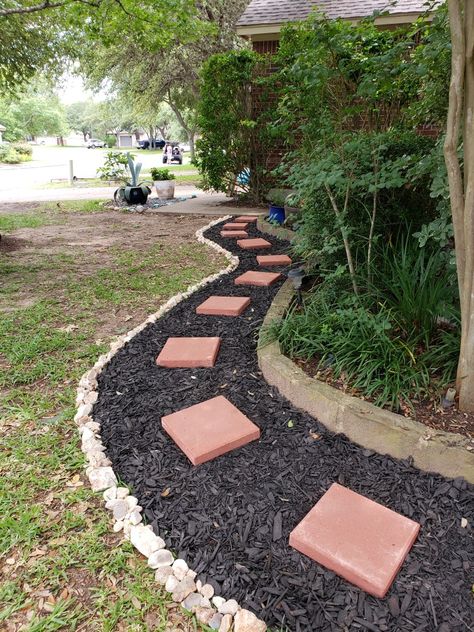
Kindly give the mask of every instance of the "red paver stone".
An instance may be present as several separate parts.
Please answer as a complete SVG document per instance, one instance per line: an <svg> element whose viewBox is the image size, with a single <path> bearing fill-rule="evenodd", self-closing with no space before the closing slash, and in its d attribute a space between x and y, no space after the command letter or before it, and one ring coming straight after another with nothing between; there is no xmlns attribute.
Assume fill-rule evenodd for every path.
<svg viewBox="0 0 474 632"><path fill-rule="evenodd" d="M260 249L264 249L271 248L272 244L266 240L261 238L257 238L253 239L245 239L237 241L237 244L242 248L246 250Z"/></svg>
<svg viewBox="0 0 474 632"><path fill-rule="evenodd" d="M292 264L292 260L289 256L285 255L264 255L262 256L257 256L257 261L260 266L264 266L268 267L273 266L279 266L290 265Z"/></svg>
<svg viewBox="0 0 474 632"><path fill-rule="evenodd" d="M257 222L258 218L259 217L253 216L240 216L235 219L236 222Z"/></svg>
<svg viewBox="0 0 474 632"><path fill-rule="evenodd" d="M419 524L371 500L335 483L290 535L290 545L302 553L328 568L365 591L379 598L383 598L386 594L417 537L420 528Z"/></svg>
<svg viewBox="0 0 474 632"><path fill-rule="evenodd" d="M224 316L236 317L242 314L251 302L251 298L246 297L211 296L195 310L197 314L205 315Z"/></svg>
<svg viewBox="0 0 474 632"><path fill-rule="evenodd" d="M195 368L202 367L207 368L214 367L219 350L221 339L217 337L181 337L179 338L169 338L163 348L156 361L159 366L170 368Z"/></svg>
<svg viewBox="0 0 474 632"><path fill-rule="evenodd" d="M237 230L235 231L221 231L221 237L226 238L244 238L248 237L248 233L244 231L241 231Z"/></svg>
<svg viewBox="0 0 474 632"><path fill-rule="evenodd" d="M233 222L235 223L230 223L226 224L223 226L223 230L245 230L248 226L248 222L246 222L242 223L242 222L237 223Z"/></svg>
<svg viewBox="0 0 474 632"><path fill-rule="evenodd" d="M194 465L199 465L240 447L260 437L260 429L222 395L191 407L161 418L162 425L165 430Z"/></svg>
<svg viewBox="0 0 474 632"><path fill-rule="evenodd" d="M247 272L236 278L234 282L237 285L241 285L258 286L267 287L271 285L277 281L282 275L279 273L264 272L256 271L247 271Z"/></svg>

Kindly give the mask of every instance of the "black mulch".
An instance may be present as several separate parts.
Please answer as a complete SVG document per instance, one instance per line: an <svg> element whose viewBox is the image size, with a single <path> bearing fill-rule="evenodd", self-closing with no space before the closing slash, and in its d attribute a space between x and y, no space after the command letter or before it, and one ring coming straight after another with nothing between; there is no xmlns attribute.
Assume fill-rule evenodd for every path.
<svg viewBox="0 0 474 632"><path fill-rule="evenodd" d="M93 414L102 425L102 438L119 477L132 488L155 530L165 537L168 546L185 559L223 597L236 599L276 629L296 631L384 630L406 632L442 632L474 630L474 611L471 591L473 562L474 487L460 479L452 480L419 471L409 463L382 456L351 443L345 436L331 434L310 416L294 408L263 380L256 361L256 335L280 283L270 289L234 287L233 278L249 269L255 269L255 253L243 253L233 240L221 240L219 226L211 228L205 236L239 254L239 269L204 288L134 338L106 367L99 380L99 399ZM420 535L385 600L373 598L288 547L290 532L335 481L423 524ZM262 429L262 440L199 467L193 467L160 427L160 417L222 393ZM215 369L171 370L156 367L155 359L169 336L212 335L224 339ZM212 294L252 296L252 307L238 319L197 316L194 309ZM268 236L274 254L287 251L288 244ZM461 518L468 518L470 527L461 529Z"/></svg>

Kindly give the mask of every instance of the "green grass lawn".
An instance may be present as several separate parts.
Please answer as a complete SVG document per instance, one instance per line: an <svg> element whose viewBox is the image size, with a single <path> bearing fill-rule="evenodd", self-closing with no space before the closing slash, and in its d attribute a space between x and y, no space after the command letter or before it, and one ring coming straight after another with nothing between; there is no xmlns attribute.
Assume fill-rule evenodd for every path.
<svg viewBox="0 0 474 632"><path fill-rule="evenodd" d="M129 224L123 229L123 242L92 253L57 249L53 253L31 255L27 250L0 254L2 282L0 293L0 387L1 391L0 432L0 614L0 630L20 629L35 632L62 630L102 631L199 630L195 621L176 610L154 582L154 576L139 554L111 532L111 523L100 496L92 493L83 474L85 461L80 450L77 430L73 422L75 393L79 377L93 365L98 355L107 350L111 336L104 332L104 318L114 325L114 333L125 332L138 323L133 314L154 312L170 296L221 268L224 260L190 238L179 243L128 244ZM78 226L87 226L88 217L96 219L100 203L87 201L73 204L63 203L59 216L53 204L24 214L0 216L1 230L29 229L27 234L62 221L67 208L68 222L76 221ZM113 219L117 232L121 222L132 222L129 217ZM168 222L176 220L148 217L145 221ZM146 224L140 224L144 235L147 231ZM164 233L173 233L164 223Z"/></svg>

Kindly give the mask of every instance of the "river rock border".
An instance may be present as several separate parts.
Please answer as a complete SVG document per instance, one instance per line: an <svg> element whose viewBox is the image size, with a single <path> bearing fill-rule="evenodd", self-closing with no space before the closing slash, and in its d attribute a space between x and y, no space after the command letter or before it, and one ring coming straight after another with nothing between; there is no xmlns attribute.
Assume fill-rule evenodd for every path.
<svg viewBox="0 0 474 632"><path fill-rule="evenodd" d="M353 442L382 454L388 454L399 459L412 458L415 466L423 470L438 473L450 478L463 477L470 483L474 483L474 443L462 435L434 430L419 422L380 408L370 403L349 395L327 384L309 376L293 362L281 353L278 341L267 345L261 335L258 353L259 366L266 381L277 388L282 395L296 406L316 418L332 432L346 435ZM287 281L278 292L264 320L263 329L273 321L281 319L287 310L294 295L291 283Z"/></svg>
<svg viewBox="0 0 474 632"><path fill-rule="evenodd" d="M213 221L196 232L198 242L208 245L227 258L229 265L217 273L190 287L184 292L173 297L143 323L125 335L118 338L112 343L108 353L99 357L94 367L82 376L77 390L75 422L78 426L81 437L81 448L87 460L86 473L94 492L102 492L106 508L111 512L114 521L113 532L121 532L141 554L147 558L148 566L155 571L155 581L170 594L173 601L194 614L199 622L219 632L265 632L268 626L251 612L240 607L234 599L226 600L214 594L214 588L209 584L202 585L196 574L183 559L175 559L171 551L166 549L164 540L154 533L151 526L143 524L142 508L137 498L130 494L128 488L119 486L112 464L105 454L105 448L101 441L100 426L92 417L92 409L98 398L97 378L106 365L131 339L196 291L236 269L239 259L217 244L205 238L204 233L211 227L233 217L229 215Z"/></svg>

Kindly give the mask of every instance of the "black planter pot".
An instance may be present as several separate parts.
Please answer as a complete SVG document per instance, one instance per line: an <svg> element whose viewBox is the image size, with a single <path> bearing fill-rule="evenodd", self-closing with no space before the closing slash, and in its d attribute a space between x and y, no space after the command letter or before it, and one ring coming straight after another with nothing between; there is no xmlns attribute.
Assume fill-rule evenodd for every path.
<svg viewBox="0 0 474 632"><path fill-rule="evenodd" d="M146 185L136 186L137 187L129 186L125 187L124 196L127 202L132 205L145 204L150 193L150 189Z"/></svg>

